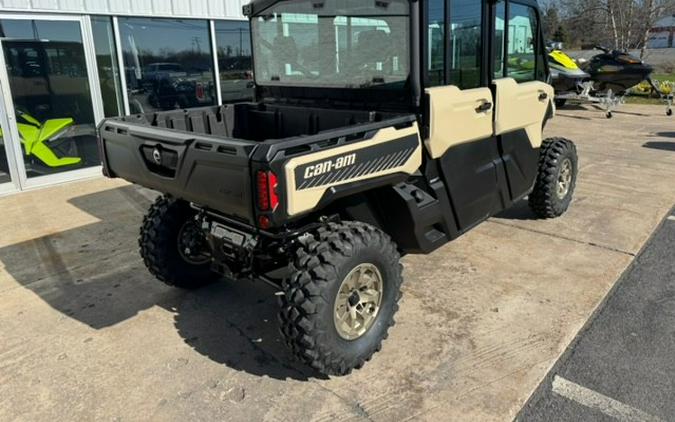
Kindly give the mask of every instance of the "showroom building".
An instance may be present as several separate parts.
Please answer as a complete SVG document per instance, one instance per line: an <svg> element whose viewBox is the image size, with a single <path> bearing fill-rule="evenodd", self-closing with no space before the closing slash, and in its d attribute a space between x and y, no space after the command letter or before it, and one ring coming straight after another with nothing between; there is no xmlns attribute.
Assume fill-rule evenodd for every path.
<svg viewBox="0 0 675 422"><path fill-rule="evenodd" d="M0 194L100 175L100 165L96 143L96 126L103 118L127 114L211 105L250 98L252 93L251 50L247 22L241 13L244 0L0 0L0 173Z"/></svg>

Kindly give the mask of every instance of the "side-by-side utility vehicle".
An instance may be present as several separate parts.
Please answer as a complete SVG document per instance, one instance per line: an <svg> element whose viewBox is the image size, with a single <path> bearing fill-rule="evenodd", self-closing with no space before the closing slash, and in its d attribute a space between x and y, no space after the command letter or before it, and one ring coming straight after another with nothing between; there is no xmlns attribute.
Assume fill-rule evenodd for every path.
<svg viewBox="0 0 675 422"><path fill-rule="evenodd" d="M200 109L167 111L108 119L100 125L100 149L105 173L164 193L149 210L141 229L140 252L151 273L166 284L191 289L222 278L264 280L279 287L281 333L295 356L324 374L342 375L362 366L381 347L398 307L402 277L401 254L428 254L526 197L535 215L545 218L557 217L568 209L576 183L577 159L574 143L561 138L542 139L543 127L555 112L538 6L534 0L255 0L243 9L250 20L255 86L255 100Z"/></svg>

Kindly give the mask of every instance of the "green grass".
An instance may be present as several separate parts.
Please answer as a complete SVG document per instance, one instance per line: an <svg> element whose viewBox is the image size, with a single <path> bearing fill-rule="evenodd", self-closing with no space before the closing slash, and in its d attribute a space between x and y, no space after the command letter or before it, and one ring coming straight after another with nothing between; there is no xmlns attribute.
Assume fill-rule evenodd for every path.
<svg viewBox="0 0 675 422"><path fill-rule="evenodd" d="M675 73L656 73L652 75L652 79L662 81L666 80L675 82Z"/></svg>

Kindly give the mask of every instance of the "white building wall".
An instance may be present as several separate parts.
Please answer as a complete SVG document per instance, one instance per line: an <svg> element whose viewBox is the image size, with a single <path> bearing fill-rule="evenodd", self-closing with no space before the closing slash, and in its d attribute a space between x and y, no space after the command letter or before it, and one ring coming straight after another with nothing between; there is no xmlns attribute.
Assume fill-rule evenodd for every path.
<svg viewBox="0 0 675 422"><path fill-rule="evenodd" d="M652 49L667 48L671 47L670 42L670 31L663 31L661 32L652 32L648 41L648 48Z"/></svg>
<svg viewBox="0 0 675 422"><path fill-rule="evenodd" d="M242 8L250 0L0 0L0 12L21 12L25 13L32 12L81 14L102 14L132 16L171 17L190 18L227 19L243 19Z"/></svg>

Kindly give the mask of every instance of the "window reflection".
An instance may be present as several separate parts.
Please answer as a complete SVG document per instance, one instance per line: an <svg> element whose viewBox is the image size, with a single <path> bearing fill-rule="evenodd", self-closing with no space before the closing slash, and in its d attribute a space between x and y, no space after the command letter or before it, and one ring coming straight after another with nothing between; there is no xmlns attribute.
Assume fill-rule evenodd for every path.
<svg viewBox="0 0 675 422"><path fill-rule="evenodd" d="M536 80L536 70L535 39L534 34L536 30L537 20L536 11L531 7L518 4L509 4L509 10L507 75L519 82L523 82Z"/></svg>
<svg viewBox="0 0 675 422"><path fill-rule="evenodd" d="M214 73L208 25L207 21L195 20L120 18L119 20L130 109L132 113L138 113L212 105L216 104Z"/></svg>
<svg viewBox="0 0 675 422"><path fill-rule="evenodd" d="M495 7L496 12L495 15L495 31L493 37L493 50L494 60L493 79L504 78L504 56L505 48L504 50L505 38L505 17L506 13L505 8L505 0L499 0Z"/></svg>
<svg viewBox="0 0 675 422"><path fill-rule="evenodd" d="M10 182L10 178L9 169L5 144L3 128L0 125L0 184L6 183Z"/></svg>
<svg viewBox="0 0 675 422"><path fill-rule="evenodd" d="M105 117L111 117L118 116L124 114L123 98L119 74L119 68L111 17L92 17L92 26L96 56L97 65Z"/></svg>
<svg viewBox="0 0 675 422"><path fill-rule="evenodd" d="M451 43L451 56L448 61L450 69L450 84L466 89L479 87L481 83L480 78L482 55L481 25L482 21L482 3L474 0L453 0L450 12L451 17L449 42Z"/></svg>
<svg viewBox="0 0 675 422"><path fill-rule="evenodd" d="M445 2L442 0L431 0L428 4L428 40L429 48L427 62L428 76L429 74L428 86L434 86L443 85L445 77L444 75L445 41L444 33L445 31Z"/></svg>
<svg viewBox="0 0 675 422"><path fill-rule="evenodd" d="M9 87L12 94L21 146L28 177L57 173L100 164L96 143L93 109L87 69L79 22L66 21L19 20L1 19L0 24L0 34L3 38L3 44L9 80Z"/></svg>
<svg viewBox="0 0 675 422"><path fill-rule="evenodd" d="M253 99L253 80L249 22L217 22L215 24L221 88L223 102L229 102Z"/></svg>

